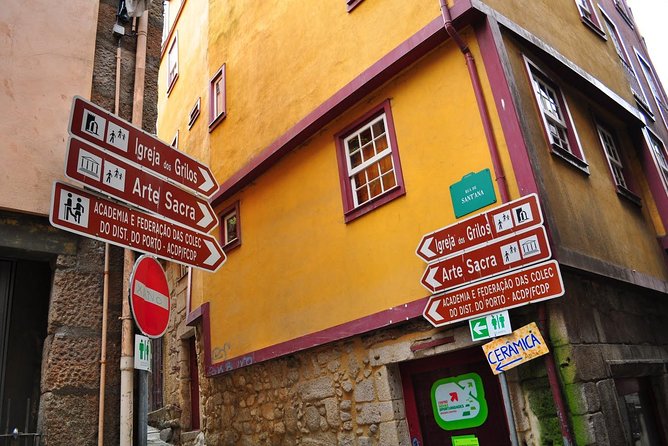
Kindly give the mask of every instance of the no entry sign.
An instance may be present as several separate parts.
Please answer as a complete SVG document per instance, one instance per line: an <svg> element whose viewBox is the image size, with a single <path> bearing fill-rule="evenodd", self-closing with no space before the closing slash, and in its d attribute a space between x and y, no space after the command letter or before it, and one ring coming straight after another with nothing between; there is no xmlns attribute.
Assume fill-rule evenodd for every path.
<svg viewBox="0 0 668 446"><path fill-rule="evenodd" d="M142 333L151 338L159 338L164 334L169 323L170 313L170 297L169 288L164 270L154 257L143 255L135 263L130 282L130 296L132 312L136 323Z"/></svg>

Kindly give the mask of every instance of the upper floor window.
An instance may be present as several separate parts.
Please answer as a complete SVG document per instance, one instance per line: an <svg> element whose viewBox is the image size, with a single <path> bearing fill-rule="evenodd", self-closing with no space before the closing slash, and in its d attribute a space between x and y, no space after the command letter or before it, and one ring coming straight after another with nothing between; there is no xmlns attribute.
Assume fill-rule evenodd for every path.
<svg viewBox="0 0 668 446"><path fill-rule="evenodd" d="M634 26L630 9L627 4L625 0L614 0L615 7L626 22L629 26L633 28Z"/></svg>
<svg viewBox="0 0 668 446"><path fill-rule="evenodd" d="M177 130L170 144L172 147L177 148L178 148L179 136L179 131Z"/></svg>
<svg viewBox="0 0 668 446"><path fill-rule="evenodd" d="M575 0L577 6L581 17L584 23L593 29L597 33L600 35L603 35L603 31L599 20L597 16L591 0Z"/></svg>
<svg viewBox="0 0 668 446"><path fill-rule="evenodd" d="M575 132L565 100L558 86L533 65L528 65L535 97L540 110L543 124L553 152L580 168L586 170L587 166Z"/></svg>
<svg viewBox="0 0 668 446"><path fill-rule="evenodd" d="M223 211L220 218L221 224L221 240L223 248L226 252L235 247L240 245L241 241L241 236L239 216L239 202L237 202Z"/></svg>
<svg viewBox="0 0 668 446"><path fill-rule="evenodd" d="M655 102L664 122L664 125L668 126L668 104L664 101L662 93L658 85L652 69L648 61L637 52L635 52L646 81L655 100Z"/></svg>
<svg viewBox="0 0 668 446"><path fill-rule="evenodd" d="M668 194L668 156L665 146L661 140L651 132L645 129L645 135L655 164L659 172L664 189Z"/></svg>
<svg viewBox="0 0 668 446"><path fill-rule="evenodd" d="M226 66L224 63L210 81L209 93L210 99L209 98L210 132L226 115L226 96L225 92L226 78Z"/></svg>
<svg viewBox="0 0 668 446"><path fill-rule="evenodd" d="M168 78L167 80L168 88L167 92L170 93L178 77L178 34L176 34L168 50L167 60L168 66Z"/></svg>
<svg viewBox="0 0 668 446"><path fill-rule="evenodd" d="M188 128L189 129L193 126L195 121L196 121L200 114L200 108L201 98L198 97L198 98L195 104L189 113Z"/></svg>
<svg viewBox="0 0 668 446"><path fill-rule="evenodd" d="M169 0L165 0L164 2L163 0L163 21L162 40L163 46L165 41L166 41L169 34L170 23L169 22L169 7L170 3Z"/></svg>
<svg viewBox="0 0 668 446"><path fill-rule="evenodd" d="M616 52L618 56L626 68L630 67L630 61L623 45L622 40L616 26L606 13L602 11L604 21L606 25L607 30Z"/></svg>
<svg viewBox="0 0 668 446"><path fill-rule="evenodd" d="M618 193L630 199L638 204L640 203L640 199L632 190L631 182L628 171L625 167L621 157L617 139L610 128L598 121L596 125L598 135L602 146Z"/></svg>
<svg viewBox="0 0 668 446"><path fill-rule="evenodd" d="M349 12L353 10L356 6L360 4L363 0L346 0L347 10Z"/></svg>
<svg viewBox="0 0 668 446"><path fill-rule="evenodd" d="M345 215L348 222L405 193L394 128L388 100L336 135L337 149Z"/></svg>

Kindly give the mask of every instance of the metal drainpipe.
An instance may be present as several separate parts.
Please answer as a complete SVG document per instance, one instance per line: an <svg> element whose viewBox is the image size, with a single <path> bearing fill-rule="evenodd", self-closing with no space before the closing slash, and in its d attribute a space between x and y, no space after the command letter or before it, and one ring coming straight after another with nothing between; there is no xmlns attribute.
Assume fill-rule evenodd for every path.
<svg viewBox="0 0 668 446"><path fill-rule="evenodd" d="M495 139L488 108L486 103L484 97L475 60L468 46L464 41L455 28L453 24L451 14L445 0L439 0L445 29L448 34L458 46L460 50L464 55L475 95L491 157L497 183L502 202L505 203L510 200L508 187L505 176L504 170L500 158L499 149Z"/></svg>
<svg viewBox="0 0 668 446"><path fill-rule="evenodd" d="M494 137L488 110L483 94L475 61L468 47L453 25L450 11L444 0L439 0L445 29L448 34L455 42L465 56L476 98L479 108L495 171L497 183L500 191L502 202L509 202L509 194L504 172L500 161L499 150ZM566 417L566 410L558 379L552 350L544 358L551 390L554 398L562 435L564 446L574 445ZM547 342L550 343L549 334L545 323L547 319L547 310L543 302L539 306L539 327Z"/></svg>
<svg viewBox="0 0 668 446"><path fill-rule="evenodd" d="M573 440L566 416L566 409L562 395L553 354L553 349L546 355L544 355L544 361L546 368L551 391L554 399L562 436L564 446L570 446L575 444ZM551 342L547 325L548 313L546 303L538 303L539 320L538 325L540 330L544 337L547 343L551 348Z"/></svg>

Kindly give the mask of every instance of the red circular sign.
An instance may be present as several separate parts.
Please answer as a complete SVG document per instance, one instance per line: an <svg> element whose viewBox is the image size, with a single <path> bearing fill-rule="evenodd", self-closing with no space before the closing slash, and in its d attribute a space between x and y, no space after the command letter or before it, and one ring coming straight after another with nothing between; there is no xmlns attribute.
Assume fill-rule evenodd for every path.
<svg viewBox="0 0 668 446"><path fill-rule="evenodd" d="M170 297L169 288L164 270L154 257L143 255L135 262L130 282L130 294L131 306L134 318L141 332L146 336L153 338L160 338L165 332L169 323L170 313Z"/></svg>

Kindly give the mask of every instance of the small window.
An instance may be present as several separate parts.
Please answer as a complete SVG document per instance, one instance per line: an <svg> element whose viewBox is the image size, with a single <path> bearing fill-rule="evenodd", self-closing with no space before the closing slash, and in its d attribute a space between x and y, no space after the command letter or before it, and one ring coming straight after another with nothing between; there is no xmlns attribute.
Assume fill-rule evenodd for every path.
<svg viewBox="0 0 668 446"><path fill-rule="evenodd" d="M605 34L601 28L601 24L597 16L591 0L575 0L581 18L584 23L591 28L598 34L602 36Z"/></svg>
<svg viewBox="0 0 668 446"><path fill-rule="evenodd" d="M603 16L605 24L616 52L625 67L630 67L630 62L627 54L625 49L623 45L623 41L618 31L616 26L610 18L606 13L602 11Z"/></svg>
<svg viewBox="0 0 668 446"><path fill-rule="evenodd" d="M668 194L668 154L665 146L659 138L645 128L645 136L656 167L659 172L664 189Z"/></svg>
<svg viewBox="0 0 668 446"><path fill-rule="evenodd" d="M166 41L169 34L170 23L169 22L169 4L170 6L169 0L165 0L164 2L163 0L163 23L162 38L162 42L163 46L165 42Z"/></svg>
<svg viewBox="0 0 668 446"><path fill-rule="evenodd" d="M226 94L225 90L226 82L226 67L224 63L222 66L210 81L210 105L209 109L210 113L210 118L209 131L213 130L224 118L226 115Z"/></svg>
<svg viewBox="0 0 668 446"><path fill-rule="evenodd" d="M179 131L177 130L170 144L173 147L178 149L179 135Z"/></svg>
<svg viewBox="0 0 668 446"><path fill-rule="evenodd" d="M167 93L169 94L173 88L178 76L178 35L176 33L173 41L169 48L168 53L167 59L168 63L168 74L167 85L168 83Z"/></svg>
<svg viewBox="0 0 668 446"><path fill-rule="evenodd" d="M623 18L631 28L634 28L634 25L630 9L627 4L625 0L614 0L615 7Z"/></svg>
<svg viewBox="0 0 668 446"><path fill-rule="evenodd" d="M364 0L346 0L347 10L349 12L350 12Z"/></svg>
<svg viewBox="0 0 668 446"><path fill-rule="evenodd" d="M619 194L631 200L637 204L640 204L640 199L632 190L630 179L628 178L629 172L625 167L621 157L618 143L610 128L599 122L596 125L598 135L605 155L616 187Z"/></svg>
<svg viewBox="0 0 668 446"><path fill-rule="evenodd" d="M241 236L239 214L239 202L236 203L221 213L221 240L224 250L227 251L240 245L241 241Z"/></svg>
<svg viewBox="0 0 668 446"><path fill-rule="evenodd" d="M201 101L199 97L191 110L189 114L188 129L189 129L193 126L195 121L196 121L200 114L200 103Z"/></svg>
<svg viewBox="0 0 668 446"><path fill-rule="evenodd" d="M636 55L646 81L649 87L665 126L668 126L668 104L664 101L662 92L658 86L654 73L648 61L637 52Z"/></svg>
<svg viewBox="0 0 668 446"><path fill-rule="evenodd" d="M178 267L179 267L178 278L179 280L187 276L189 271L189 267L185 265L181 264L179 264Z"/></svg>
<svg viewBox="0 0 668 446"><path fill-rule="evenodd" d="M579 144L571 118L562 93L559 87L533 65L528 65L536 100L541 113L542 121L553 153L560 156L579 168L586 170L587 164Z"/></svg>
<svg viewBox="0 0 668 446"><path fill-rule="evenodd" d="M392 117L388 100L336 136L337 148L345 214L347 222L352 220L375 208L392 200L405 193Z"/></svg>

